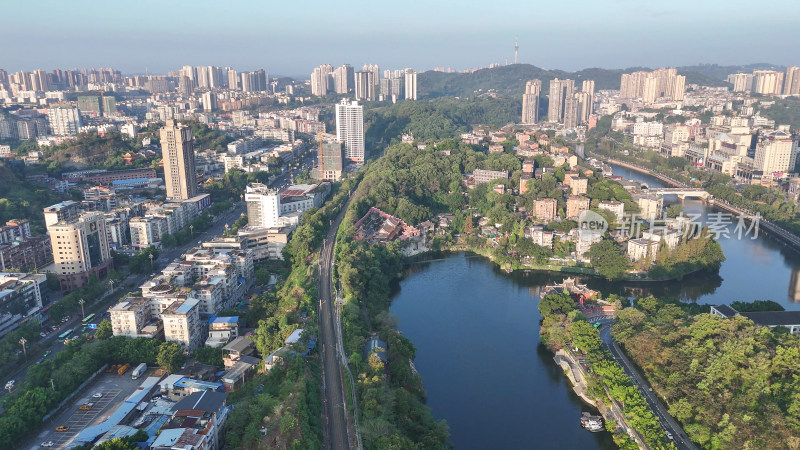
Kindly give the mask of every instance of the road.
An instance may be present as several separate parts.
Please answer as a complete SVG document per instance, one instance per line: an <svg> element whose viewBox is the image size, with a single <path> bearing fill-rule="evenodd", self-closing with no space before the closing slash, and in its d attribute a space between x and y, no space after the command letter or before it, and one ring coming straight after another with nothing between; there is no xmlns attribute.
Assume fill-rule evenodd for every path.
<svg viewBox="0 0 800 450"><path fill-rule="evenodd" d="M154 272L159 267L163 267L192 247L197 245L198 241L211 238L222 233L226 224L230 225L246 210L243 203L237 202L230 210L216 217L210 229L203 232L195 233L192 240L188 243L181 246L165 250L161 252L158 259L154 261ZM71 328L80 330L82 316L76 313L67 323L61 325L58 330L47 335L41 342L51 343L37 352L28 352L28 361L20 366L18 370L1 382L4 386L9 379L16 379L16 389L20 389L20 385L26 379L29 368L40 361L44 352L48 350L52 352L46 359L54 359L58 352L64 349L63 341L57 338L59 334ZM93 313L101 317L110 305L115 303L130 291L126 286L130 285L136 288L145 282L152 274L130 274L118 283L113 294L108 297L106 301L98 302L90 307L86 307L86 316ZM4 390L0 394L0 399L9 392Z"/></svg>
<svg viewBox="0 0 800 450"><path fill-rule="evenodd" d="M691 442L680 426L669 414L667 409L661 402L633 366L633 365L612 338L610 326L604 326L600 331L600 336L604 344L612 354L617 362L621 365L634 384L640 389L651 409L655 414L663 428L673 436L673 441L678 449L685 449L696 450L696 448Z"/></svg>
<svg viewBox="0 0 800 450"><path fill-rule="evenodd" d="M332 286L331 271L336 234L350 200L348 200L331 226L320 251L319 265L320 279L319 283L320 305L320 328L322 339L323 378L324 399L323 410L323 422L325 426L326 448L337 450L354 448L350 443L350 431L349 417L346 407L342 371L339 363L340 358L337 352L337 338L335 334L335 309Z"/></svg>

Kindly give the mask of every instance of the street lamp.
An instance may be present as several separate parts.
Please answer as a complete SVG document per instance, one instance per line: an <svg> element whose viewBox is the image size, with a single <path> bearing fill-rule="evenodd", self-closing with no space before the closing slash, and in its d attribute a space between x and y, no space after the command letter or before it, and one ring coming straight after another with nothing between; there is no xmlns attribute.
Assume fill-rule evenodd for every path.
<svg viewBox="0 0 800 450"><path fill-rule="evenodd" d="M194 229L193 225L190 224L189 229L190 227L190 232L193 240L193 227Z"/></svg>
<svg viewBox="0 0 800 450"><path fill-rule="evenodd" d="M110 285L110 289L112 293L114 289L114 280L110 280L109 283Z"/></svg>
<svg viewBox="0 0 800 450"><path fill-rule="evenodd" d="M150 253L149 256L151 267L151 272L153 268L153 260L154 256L153 253Z"/></svg>
<svg viewBox="0 0 800 450"><path fill-rule="evenodd" d="M80 304L82 312L82 318L85 319L85 315L84 308L85 300L81 298L78 302Z"/></svg>
<svg viewBox="0 0 800 450"><path fill-rule="evenodd" d="M27 340L23 337L21 338L20 338L19 342L22 346L23 350L26 360L27 360L26 346Z"/></svg>

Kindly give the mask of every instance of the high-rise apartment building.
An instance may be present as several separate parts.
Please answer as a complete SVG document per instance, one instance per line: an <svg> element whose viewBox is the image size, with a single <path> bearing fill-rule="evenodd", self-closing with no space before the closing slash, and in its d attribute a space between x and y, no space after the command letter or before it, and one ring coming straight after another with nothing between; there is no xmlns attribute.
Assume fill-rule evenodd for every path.
<svg viewBox="0 0 800 450"><path fill-rule="evenodd" d="M196 68L192 66L183 66L179 71L179 76L184 76L188 78L190 83L189 83L192 90L197 86L198 74Z"/></svg>
<svg viewBox="0 0 800 450"><path fill-rule="evenodd" d="M652 75L653 74L648 74L644 79L642 90L642 101L646 104L651 104L655 102L658 97L658 78Z"/></svg>
<svg viewBox="0 0 800 450"><path fill-rule="evenodd" d="M191 128L170 118L160 132L160 139L165 176L165 182L168 198L185 200L195 196L197 191L197 184L194 157L194 143Z"/></svg>
<svg viewBox="0 0 800 450"><path fill-rule="evenodd" d="M248 221L249 226L255 228L277 228L279 225L279 220L281 208L280 196L277 190L270 189L268 186L258 183L250 183L246 188L245 195L245 199L247 207Z"/></svg>
<svg viewBox="0 0 800 450"><path fill-rule="evenodd" d="M345 98L342 102L336 105L336 123L337 141L344 144L344 151L346 159L353 162L363 163L365 159L364 134L363 123L363 106L360 106L356 100L349 103Z"/></svg>
<svg viewBox="0 0 800 450"><path fill-rule="evenodd" d="M580 92L575 94L575 97L577 101L577 124L582 125L588 122L589 118L592 113L593 107L593 96L588 92Z"/></svg>
<svg viewBox="0 0 800 450"><path fill-rule="evenodd" d="M334 87L334 91L338 94L346 94L354 90L355 79L353 67L348 64L344 64L333 71Z"/></svg>
<svg viewBox="0 0 800 450"><path fill-rule="evenodd" d="M563 122L566 129L573 129L577 127L579 123L579 104L580 102L579 97L580 93L576 93L566 98L564 102Z"/></svg>
<svg viewBox="0 0 800 450"><path fill-rule="evenodd" d="M376 64L365 64L362 69L362 71L370 72L372 75L373 84L377 87L380 83L380 67Z"/></svg>
<svg viewBox="0 0 800 450"><path fill-rule="evenodd" d="M800 67L796 66L789 66L787 68L784 80L783 95L800 95Z"/></svg>
<svg viewBox="0 0 800 450"><path fill-rule="evenodd" d="M733 92L743 92L747 91L751 89L752 79L752 74L741 73L737 73L728 75L727 79L728 83L733 84Z"/></svg>
<svg viewBox="0 0 800 450"><path fill-rule="evenodd" d="M539 109L541 90L541 80L537 79L533 79L526 82L525 93L523 94L522 111L522 118L521 120L523 124L534 124L538 122L539 116Z"/></svg>
<svg viewBox="0 0 800 450"><path fill-rule="evenodd" d="M238 74L235 69L231 68L227 68L226 75L227 73L228 88L232 90L239 90L239 78Z"/></svg>
<svg viewBox="0 0 800 450"><path fill-rule="evenodd" d="M566 99L573 97L574 91L574 80L568 79L560 80L556 78L550 82L549 91L548 118L548 122L559 122L563 120L564 116L564 108Z"/></svg>
<svg viewBox="0 0 800 450"><path fill-rule="evenodd" d="M356 100L362 100L375 101L375 85L373 80L374 74L368 71L359 71L355 73L355 96Z"/></svg>
<svg viewBox="0 0 800 450"><path fill-rule="evenodd" d="M63 136L73 135L77 134L82 125L80 115L78 108L64 105L57 105L49 108L47 116L50 128L53 134Z"/></svg>
<svg viewBox="0 0 800 450"><path fill-rule="evenodd" d="M412 69L408 68L404 70L405 86L405 100L417 100L417 72Z"/></svg>
<svg viewBox="0 0 800 450"><path fill-rule="evenodd" d="M753 81L752 92L755 93L765 95L779 95L782 93L784 81L784 73L770 70L753 70Z"/></svg>
<svg viewBox="0 0 800 450"><path fill-rule="evenodd" d="M676 68L661 68L651 72L641 71L621 75L620 94L620 98L636 99L640 99L647 104L651 104L660 98L676 101L682 101L684 97L685 87L685 77L677 74Z"/></svg>
<svg viewBox="0 0 800 450"><path fill-rule="evenodd" d="M754 165L757 170L761 170L765 174L770 174L776 172L789 172L794 171L798 150L798 145L789 134L779 131L774 131L760 138L756 146L754 161Z"/></svg>
<svg viewBox="0 0 800 450"><path fill-rule="evenodd" d="M261 92L267 90L268 81L268 77L266 73L263 69L259 69L258 71L246 72L241 73L241 90L244 92Z"/></svg>
<svg viewBox="0 0 800 450"><path fill-rule="evenodd" d="M202 100L203 108L205 112L209 112L213 111L217 109L217 98L215 92L209 91L202 94Z"/></svg>
<svg viewBox="0 0 800 450"><path fill-rule="evenodd" d="M334 68L329 64L323 64L313 70L311 77L311 87L312 95L319 96L325 96L333 87L328 83Z"/></svg>
<svg viewBox="0 0 800 450"><path fill-rule="evenodd" d="M94 213L84 213L76 219L59 222L48 228L50 235L56 273L61 283L62 290L71 290L82 287L89 283L89 277L95 275L101 279L105 278L112 261L109 249L105 218L102 214Z"/></svg>

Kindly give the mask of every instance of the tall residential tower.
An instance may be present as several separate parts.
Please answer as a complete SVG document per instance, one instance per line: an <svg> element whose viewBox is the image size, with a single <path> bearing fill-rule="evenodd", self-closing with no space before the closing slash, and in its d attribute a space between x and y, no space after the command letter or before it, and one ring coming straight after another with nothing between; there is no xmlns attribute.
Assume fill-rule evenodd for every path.
<svg viewBox="0 0 800 450"><path fill-rule="evenodd" d="M349 103L345 98L341 103L336 105L336 125L337 141L344 143L344 150L345 158L352 162L363 163L365 158L363 119L363 106L360 106L356 100Z"/></svg>
<svg viewBox="0 0 800 450"><path fill-rule="evenodd" d="M523 124L534 124L538 122L539 116L539 109L541 89L541 80L537 79L533 79L526 83L525 93L523 95L522 112L522 116L521 120Z"/></svg>
<svg viewBox="0 0 800 450"><path fill-rule="evenodd" d="M197 191L197 185L193 147L194 143L191 128L170 119L160 131L160 139L164 169L167 197L171 199L185 200L195 196Z"/></svg>

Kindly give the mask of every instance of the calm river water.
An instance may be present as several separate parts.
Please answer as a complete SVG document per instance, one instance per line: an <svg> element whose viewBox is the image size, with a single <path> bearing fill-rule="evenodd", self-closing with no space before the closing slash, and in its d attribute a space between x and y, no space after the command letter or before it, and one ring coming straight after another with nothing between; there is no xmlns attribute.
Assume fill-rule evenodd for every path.
<svg viewBox="0 0 800 450"><path fill-rule="evenodd" d="M547 284L562 281L563 275L533 272L502 273L488 260L460 253L441 260L412 265L394 297L391 310L399 319L401 330L417 347L416 365L422 375L433 415L448 422L455 449L520 448L615 448L609 433L589 433L579 427L580 412L588 409L572 392L568 381L539 340L539 314L537 308L540 290ZM760 234L758 239L719 239L726 257L718 276L698 275L679 283L637 285L608 283L591 277L581 280L597 291L635 296L648 295L678 297L685 301L718 304L740 300L771 299L790 309L800 309L800 254L769 237ZM652 187L663 186L657 179L615 166L614 174L646 182ZM683 202L686 212L699 214L705 222L709 210L702 201L687 200ZM679 201L667 198L668 203Z"/></svg>

